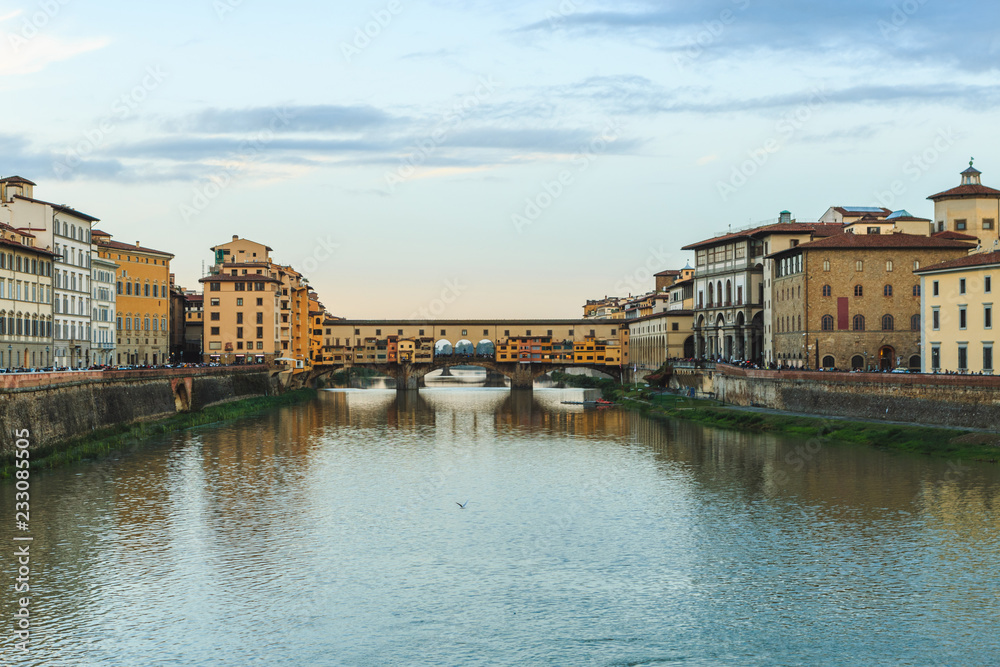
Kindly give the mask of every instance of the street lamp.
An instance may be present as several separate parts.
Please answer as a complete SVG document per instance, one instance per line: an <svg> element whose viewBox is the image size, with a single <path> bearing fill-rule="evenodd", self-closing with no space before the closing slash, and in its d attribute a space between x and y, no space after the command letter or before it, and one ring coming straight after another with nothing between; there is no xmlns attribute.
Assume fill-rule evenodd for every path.
<svg viewBox="0 0 1000 667"><path fill-rule="evenodd" d="M11 370L13 365L12 356L12 349L13 351L12 345L8 345L8 370Z"/></svg>
<svg viewBox="0 0 1000 667"><path fill-rule="evenodd" d="M45 366L48 367L49 365L50 346L46 346L46 361Z"/></svg>

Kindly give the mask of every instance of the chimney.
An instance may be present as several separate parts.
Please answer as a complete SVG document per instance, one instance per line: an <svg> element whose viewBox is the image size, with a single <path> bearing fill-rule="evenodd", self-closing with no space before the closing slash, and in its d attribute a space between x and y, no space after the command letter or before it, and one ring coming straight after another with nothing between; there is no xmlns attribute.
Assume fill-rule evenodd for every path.
<svg viewBox="0 0 1000 667"><path fill-rule="evenodd" d="M791 213L786 210L782 210L779 215L779 223L791 223Z"/></svg>
<svg viewBox="0 0 1000 667"><path fill-rule="evenodd" d="M233 235L232 237L232 241L235 241L239 239L238 235Z"/></svg>

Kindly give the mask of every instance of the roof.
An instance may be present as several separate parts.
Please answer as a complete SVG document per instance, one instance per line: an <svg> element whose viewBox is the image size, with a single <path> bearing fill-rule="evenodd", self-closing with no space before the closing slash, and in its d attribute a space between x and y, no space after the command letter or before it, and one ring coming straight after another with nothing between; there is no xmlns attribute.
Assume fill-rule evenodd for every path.
<svg viewBox="0 0 1000 667"><path fill-rule="evenodd" d="M842 215L846 215L850 217L856 216L862 214L876 214L882 217L886 217L892 213L890 209L882 207L845 206L833 207L834 210Z"/></svg>
<svg viewBox="0 0 1000 667"><path fill-rule="evenodd" d="M271 282L280 284L281 281L276 278L272 278L266 275L256 274L237 276L221 274L202 277L198 282L204 283L205 282Z"/></svg>
<svg viewBox="0 0 1000 667"><path fill-rule="evenodd" d="M829 249L876 249L881 248L904 249L968 249L975 246L971 243L950 239L898 233L900 234L844 234L816 240L774 253L766 257L772 258L798 250Z"/></svg>
<svg viewBox="0 0 1000 667"><path fill-rule="evenodd" d="M101 240L97 242L100 247L125 251L150 253L172 258L176 255L162 251L131 244L127 244L115 241L107 240Z"/></svg>
<svg viewBox="0 0 1000 667"><path fill-rule="evenodd" d="M11 247L21 250L38 254L54 257L56 256L54 252L47 250L31 246L28 246L18 242L7 239L0 238L0 245Z"/></svg>
<svg viewBox="0 0 1000 667"><path fill-rule="evenodd" d="M936 238L942 238L958 240L973 241L978 242L978 237L949 230L934 233L932 236Z"/></svg>
<svg viewBox="0 0 1000 667"><path fill-rule="evenodd" d="M71 207L61 204L57 204L20 195L14 195L14 198L26 201L50 206L55 210L72 215L90 222L94 222L99 221L99 218L94 217L76 210Z"/></svg>
<svg viewBox="0 0 1000 667"><path fill-rule="evenodd" d="M970 184L966 185L961 185L939 193L927 197L927 199L935 201L940 199L965 198L1000 198L1000 191L989 187L978 184Z"/></svg>
<svg viewBox="0 0 1000 667"><path fill-rule="evenodd" d="M684 317L693 316L694 312L693 310L672 310L662 311L636 318L624 320L618 320L629 326L635 323L644 322L655 319L674 317Z"/></svg>
<svg viewBox="0 0 1000 667"><path fill-rule="evenodd" d="M1000 251L993 251L985 253L978 253L928 266L914 271L915 274L931 273L939 271L943 271L984 266L1000 265Z"/></svg>
<svg viewBox="0 0 1000 667"><path fill-rule="evenodd" d="M110 238L112 235L108 233L98 229L91 229L91 237L99 236L97 237L106 237Z"/></svg>
<svg viewBox="0 0 1000 667"><path fill-rule="evenodd" d="M229 241L210 248L213 252L218 248L222 248L224 246L229 245L238 241L245 241L259 245L265 247L267 251L272 252L274 250L265 244L259 243L246 238L240 238L238 237Z"/></svg>
<svg viewBox="0 0 1000 667"><path fill-rule="evenodd" d="M678 270L671 270L667 270L661 271L653 275L656 277L665 276L678 276L681 272Z"/></svg>
<svg viewBox="0 0 1000 667"><path fill-rule="evenodd" d="M27 184L32 186L36 186L37 184L29 180L19 176L15 176L7 177L0 179L0 183L22 183Z"/></svg>
<svg viewBox="0 0 1000 667"><path fill-rule="evenodd" d="M842 233L844 226L840 223L800 222L791 222L787 223L777 223L754 228L717 237L685 246L681 249L686 250L711 246L729 240L739 238L751 238L771 234L798 234L810 232L817 236L828 236Z"/></svg>

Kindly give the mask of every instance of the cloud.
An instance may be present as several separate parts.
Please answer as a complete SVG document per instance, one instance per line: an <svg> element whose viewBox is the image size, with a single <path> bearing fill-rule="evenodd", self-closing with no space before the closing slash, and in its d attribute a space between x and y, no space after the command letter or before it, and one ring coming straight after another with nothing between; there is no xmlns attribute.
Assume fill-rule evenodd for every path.
<svg viewBox="0 0 1000 667"><path fill-rule="evenodd" d="M52 63L61 62L103 48L111 42L105 38L94 38L75 40L63 40L47 34L37 34L28 40L18 34L8 33L7 39L0 41L0 76L10 76L36 73Z"/></svg>
<svg viewBox="0 0 1000 667"><path fill-rule="evenodd" d="M286 106L234 109L209 109L165 122L164 128L172 132L178 132L231 134L235 132L252 132L266 130L285 132L355 132L405 120L371 106L314 105L310 106L290 105Z"/></svg>

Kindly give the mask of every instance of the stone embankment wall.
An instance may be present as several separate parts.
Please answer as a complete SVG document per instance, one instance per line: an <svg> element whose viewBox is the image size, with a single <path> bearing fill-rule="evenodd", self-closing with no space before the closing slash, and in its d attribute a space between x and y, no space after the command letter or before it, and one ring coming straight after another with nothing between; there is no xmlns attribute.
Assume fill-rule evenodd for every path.
<svg viewBox="0 0 1000 667"><path fill-rule="evenodd" d="M910 422L934 425L961 426L995 430L1000 428L1000 377L991 376L789 371L766 371L737 368L719 364L711 377L716 397L736 405L759 406L812 414Z"/></svg>
<svg viewBox="0 0 1000 667"><path fill-rule="evenodd" d="M101 428L166 417L180 411L199 410L211 405L252 397L280 393L282 388L266 369L198 368L136 371L88 372L12 375L1 378L6 383L0 384L0 422L6 435L0 443L0 456L10 453L13 444L12 429L29 429L33 448L46 448Z"/></svg>

